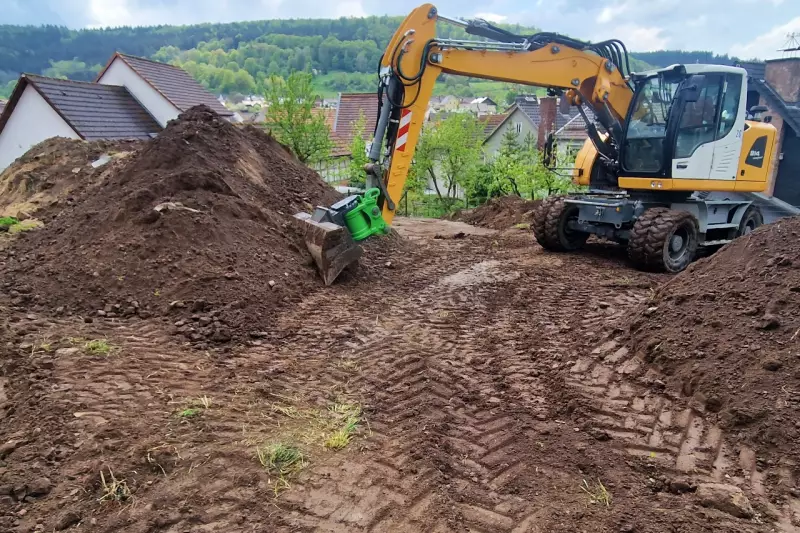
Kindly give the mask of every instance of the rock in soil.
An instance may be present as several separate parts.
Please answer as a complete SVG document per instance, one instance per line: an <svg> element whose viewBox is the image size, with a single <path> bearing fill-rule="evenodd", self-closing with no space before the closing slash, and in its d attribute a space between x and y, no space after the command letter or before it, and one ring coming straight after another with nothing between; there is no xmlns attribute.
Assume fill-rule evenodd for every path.
<svg viewBox="0 0 800 533"><path fill-rule="evenodd" d="M58 531L62 531L67 529L81 522L81 516L77 512L71 511L67 511L59 517L55 525L55 529Z"/></svg>
<svg viewBox="0 0 800 533"><path fill-rule="evenodd" d="M754 515L754 511L748 499L740 488L729 484L705 483L697 486L696 496L700 504L706 507L714 508L732 515L739 518L750 518Z"/></svg>

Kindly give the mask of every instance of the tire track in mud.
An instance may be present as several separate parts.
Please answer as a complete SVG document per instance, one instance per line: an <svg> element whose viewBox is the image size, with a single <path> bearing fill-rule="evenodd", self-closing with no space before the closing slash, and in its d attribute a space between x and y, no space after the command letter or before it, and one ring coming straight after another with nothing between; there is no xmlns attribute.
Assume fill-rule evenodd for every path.
<svg viewBox="0 0 800 533"><path fill-rule="evenodd" d="M363 313L375 317L375 327L361 334L344 353L358 364L358 376L329 375L332 382L343 380L368 399L372 434L361 451L343 454L337 462L314 467L281 499L295 511L287 522L308 531L421 532L469 531L517 533L571 528L586 519L584 495L579 491L576 464L590 472L599 452L590 445L572 443L572 428L552 415L560 392L547 389L553 385L552 374L578 365L576 353L597 344L603 330L644 299L641 285L621 290L610 273L603 283L564 283L562 260L527 246L505 254L486 254L471 264L435 266L417 275L432 281L423 289L394 295ZM327 302L314 298L298 314L316 323L354 308L355 301ZM577 271L576 280L591 272L593 259ZM566 441L574 450L561 453ZM575 461L575 452L589 459ZM731 530L744 530L738 525L730 525Z"/></svg>

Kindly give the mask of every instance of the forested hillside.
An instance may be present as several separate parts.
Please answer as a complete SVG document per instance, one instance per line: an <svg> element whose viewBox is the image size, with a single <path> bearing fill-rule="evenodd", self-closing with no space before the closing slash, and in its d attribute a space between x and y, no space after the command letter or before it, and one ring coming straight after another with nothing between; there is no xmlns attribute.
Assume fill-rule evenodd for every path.
<svg viewBox="0 0 800 533"><path fill-rule="evenodd" d="M372 90L375 85L375 73L381 52L403 17L374 16L363 18L273 20L218 24L75 30L53 26L0 26L0 96L7 98L20 72L40 73L49 76L83 80L92 80L115 50L175 64L184 68L214 93L245 94L262 92L265 79L274 74L285 75L294 70L314 71L316 87L323 93ZM641 70L651 65L665 66L677 62L706 61L712 54L704 52L665 51L635 54L633 70ZM462 96L492 93L495 98L511 88L504 84L452 78L438 90ZM466 37L462 29L440 24L439 34L443 37ZM515 26L505 26L518 33L533 33L534 29Z"/></svg>

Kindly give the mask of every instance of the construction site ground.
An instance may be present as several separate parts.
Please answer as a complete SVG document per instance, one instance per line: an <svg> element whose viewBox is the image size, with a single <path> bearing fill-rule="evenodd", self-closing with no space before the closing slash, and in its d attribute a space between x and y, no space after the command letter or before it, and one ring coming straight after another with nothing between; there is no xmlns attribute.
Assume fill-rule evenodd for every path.
<svg viewBox="0 0 800 533"><path fill-rule="evenodd" d="M497 232L448 221L398 219L394 226L405 238L380 266L384 271L365 280L354 276L327 288L320 287L275 315L270 332L203 351L174 335L171 318L115 318L21 314L4 301L5 353L0 391L0 531L171 532L427 532L608 532L793 531L800 522L800 504L795 496L772 497L770 481L782 473L761 462L755 449L726 446L727 436L699 406L651 385L660 379L626 348L624 325L667 277L632 270L618 246L592 243L581 254L561 255L542 251L529 231L514 228ZM705 481L739 486L755 508L751 518L701 505L694 488ZM256 449L271 443L291 443L303 451L304 461L284 477L262 467ZM340 450L323 446L343 411L359 413L357 430ZM106 341L98 350L86 349L92 339Z"/></svg>

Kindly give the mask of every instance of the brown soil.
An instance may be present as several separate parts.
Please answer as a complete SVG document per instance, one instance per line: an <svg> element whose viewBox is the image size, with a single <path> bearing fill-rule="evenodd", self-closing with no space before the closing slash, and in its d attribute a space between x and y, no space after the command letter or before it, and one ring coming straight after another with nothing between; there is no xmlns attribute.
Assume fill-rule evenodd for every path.
<svg viewBox="0 0 800 533"><path fill-rule="evenodd" d="M297 300L320 284L310 258L290 221L292 214L316 204L326 205L341 197L265 132L254 127L238 128L216 116L209 108L197 107L170 123L165 131L96 186L85 190L40 231L31 232L16 243L6 264L6 284L17 304L31 301L42 308L59 309L67 314L146 317L172 312L177 328L194 342L226 342L232 336L271 330L275 309ZM159 212L153 208L172 202Z"/></svg>
<svg viewBox="0 0 800 533"><path fill-rule="evenodd" d="M748 236L738 239L710 257L699 261L659 289L631 325L632 347L667 376L663 378L668 388L694 400L693 405L717 418L721 427L736 435L738 442L758 448L763 465L776 465L800 475L800 359L798 355L800 322L800 218L791 218L765 226Z"/></svg>
<svg viewBox="0 0 800 533"><path fill-rule="evenodd" d="M519 224L531 223L533 209L541 202L521 198L517 196L506 196L492 199L477 208L461 212L457 218L462 221L473 225L500 230L509 228Z"/></svg>
<svg viewBox="0 0 800 533"><path fill-rule="evenodd" d="M140 142L130 141L100 141L88 142L57 137L46 140L35 146L13 163L0 174L0 216L16 216L20 214L41 217L39 211L54 207L58 208L63 204L74 203L74 195L79 195L81 189L95 185L114 164L107 164L94 168L91 164L105 154L109 155L113 161L125 158L141 146Z"/></svg>
<svg viewBox="0 0 800 533"><path fill-rule="evenodd" d="M436 239L457 229L448 223L435 231L431 223L412 239L386 248L373 240L367 253L388 266L305 295L298 304L274 312L274 336L236 345L228 354L202 353L176 343L160 320L97 319L88 325L78 318L15 309L0 299L5 323L0 353L0 530L15 533L60 530L95 533L260 532L404 533L431 532L744 532L793 531L800 523L799 499L775 497L767 487L794 481L781 467L756 462L762 451L741 454L729 445L737 436L717 426L714 417L687 407L668 393L655 390L635 378L643 363L622 344L624 323L665 277L631 271L623 261L608 257L609 248L590 243L586 253L563 255L542 252L528 231ZM755 519L738 518L703 506L693 492L698 483L714 480L741 486L757 511ZM258 463L256 446L277 442L296 444L308 458L305 467L282 482ZM336 414L346 404L358 404L365 414L349 444L337 452L322 445L341 420ZM106 355L87 352L86 339L107 339L113 349Z"/></svg>

